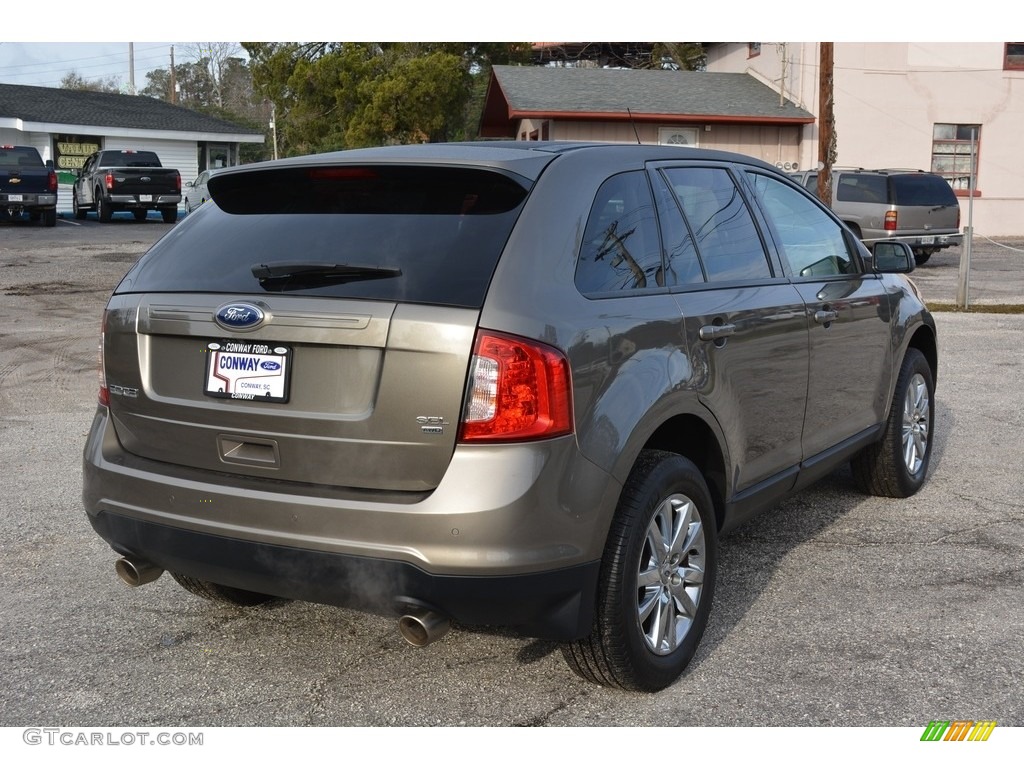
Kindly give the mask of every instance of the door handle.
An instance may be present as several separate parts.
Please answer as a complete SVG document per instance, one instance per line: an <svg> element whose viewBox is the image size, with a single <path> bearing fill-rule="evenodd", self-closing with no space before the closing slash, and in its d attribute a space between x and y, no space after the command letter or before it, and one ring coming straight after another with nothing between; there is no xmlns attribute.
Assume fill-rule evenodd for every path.
<svg viewBox="0 0 1024 768"><path fill-rule="evenodd" d="M814 319L816 323L822 324L826 325L834 321L838 318L838 312L834 310L819 310L815 312Z"/></svg>
<svg viewBox="0 0 1024 768"><path fill-rule="evenodd" d="M704 326L699 329L699 338L704 341L714 341L728 337L732 335L736 332L736 327L732 324L725 324L721 325L708 325Z"/></svg>

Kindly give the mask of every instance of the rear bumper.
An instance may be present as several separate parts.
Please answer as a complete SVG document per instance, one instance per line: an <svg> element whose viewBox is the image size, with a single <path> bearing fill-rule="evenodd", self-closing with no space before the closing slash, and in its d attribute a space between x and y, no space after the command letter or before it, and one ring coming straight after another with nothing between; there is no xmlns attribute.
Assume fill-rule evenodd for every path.
<svg viewBox="0 0 1024 768"><path fill-rule="evenodd" d="M869 246L880 241L893 241L906 242L914 251L923 249L936 250L954 246L961 246L964 237L960 232L941 234L926 233L912 234L887 233L883 231L864 232L863 240Z"/></svg>
<svg viewBox="0 0 1024 768"><path fill-rule="evenodd" d="M120 446L105 407L97 411L83 457L83 501L93 527L117 552L142 558L170 571L226 585L283 597L386 611L412 606L428 607L464 624L509 626L532 636L569 640L590 632L600 559L618 487L610 477L580 457L571 436L536 444L457 450L442 483L431 493L384 494L276 481L180 467L135 457Z"/></svg>
<svg viewBox="0 0 1024 768"><path fill-rule="evenodd" d="M149 209L172 206L177 206L181 200L181 194L167 195L149 195L150 200L140 200L141 195L115 195L110 196L110 202L113 207L122 208L145 208Z"/></svg>
<svg viewBox="0 0 1024 768"><path fill-rule="evenodd" d="M413 608L429 608L465 625L488 625L512 627L527 635L566 641L589 634L593 618L593 590L599 566L598 562L554 571L512 576L478 577L433 575L407 563L259 543L210 535L150 523L102 511L88 517L95 530L121 554L146 559L164 569L216 583L276 596L374 611L400 613Z"/></svg>
<svg viewBox="0 0 1024 768"><path fill-rule="evenodd" d="M24 210L54 208L57 202L57 195L45 193L0 193L0 206L24 208Z"/></svg>

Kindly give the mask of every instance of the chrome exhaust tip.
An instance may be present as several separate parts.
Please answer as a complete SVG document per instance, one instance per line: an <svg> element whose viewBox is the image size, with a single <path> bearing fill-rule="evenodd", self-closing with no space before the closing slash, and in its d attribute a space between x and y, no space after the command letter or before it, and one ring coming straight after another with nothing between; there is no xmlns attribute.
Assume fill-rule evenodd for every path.
<svg viewBox="0 0 1024 768"><path fill-rule="evenodd" d="M115 571L120 578L131 587L135 587L155 581L164 573L163 569L147 561L133 559L124 556L115 562Z"/></svg>
<svg viewBox="0 0 1024 768"><path fill-rule="evenodd" d="M416 647L423 647L441 638L450 628L450 618L433 611L422 610L402 615L398 622L399 630L404 639L410 644Z"/></svg>

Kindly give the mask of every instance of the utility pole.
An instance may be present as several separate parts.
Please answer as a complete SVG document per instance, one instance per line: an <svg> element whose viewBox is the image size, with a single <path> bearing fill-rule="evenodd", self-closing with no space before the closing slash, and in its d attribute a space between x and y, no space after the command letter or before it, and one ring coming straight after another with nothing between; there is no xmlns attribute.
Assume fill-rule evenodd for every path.
<svg viewBox="0 0 1024 768"><path fill-rule="evenodd" d="M131 95L136 95L135 78L134 52L133 43L129 42L129 86Z"/></svg>
<svg viewBox="0 0 1024 768"><path fill-rule="evenodd" d="M170 67L169 90L170 88L169 100L171 104L176 104L176 80L175 71L174 48L173 44L170 48Z"/></svg>
<svg viewBox="0 0 1024 768"><path fill-rule="evenodd" d="M820 167L818 177L818 195L822 202L830 207L832 202L832 168L836 155L836 142L834 128L834 94L833 73L834 51L832 42L820 42L819 84L819 126L818 159Z"/></svg>

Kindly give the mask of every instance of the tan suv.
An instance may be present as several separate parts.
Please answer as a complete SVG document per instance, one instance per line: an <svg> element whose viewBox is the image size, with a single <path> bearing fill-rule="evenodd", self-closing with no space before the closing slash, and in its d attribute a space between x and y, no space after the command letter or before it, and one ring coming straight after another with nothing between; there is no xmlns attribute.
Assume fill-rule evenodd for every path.
<svg viewBox="0 0 1024 768"><path fill-rule="evenodd" d="M863 490L891 497L909 497L925 483L931 451L938 349L933 319L905 275L914 265L905 243L878 244L873 254L817 200L774 168L746 156L676 147L542 142L490 142L356 150L221 170L208 181L211 197L148 251L116 287L104 312L100 400L84 453L84 502L91 524L120 556L115 569L128 584L141 585L168 571L185 589L210 599L250 606L278 597L396 612L401 634L416 646L436 640L448 627L497 625L561 642L570 667L589 681L652 691L673 683L695 653L710 613L717 571L719 535L849 461Z"/></svg>
<svg viewBox="0 0 1024 768"><path fill-rule="evenodd" d="M922 171L894 169L869 170L857 169L833 169L832 210L861 238L869 245L882 240L899 240L911 246L918 266L924 264L936 250L962 244L959 203L950 185L939 175ZM818 171L805 171L791 175L813 193L817 195Z"/></svg>

